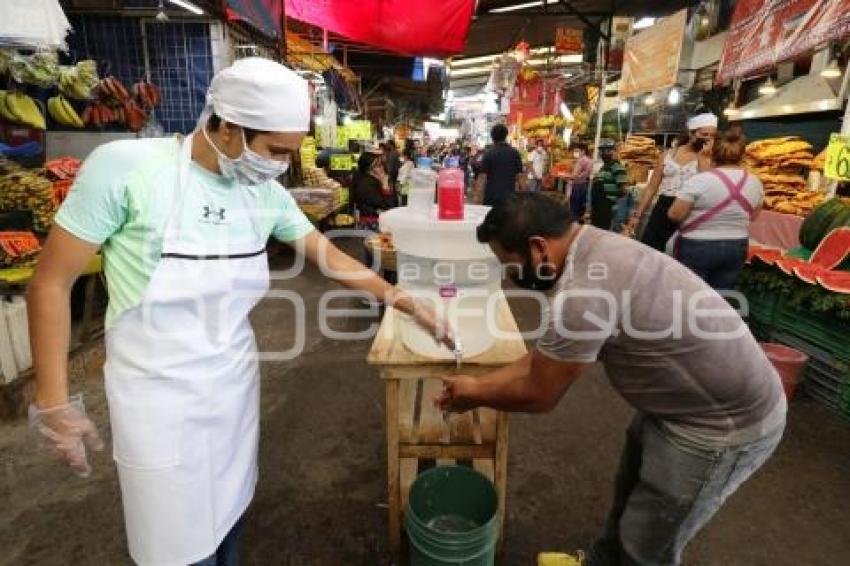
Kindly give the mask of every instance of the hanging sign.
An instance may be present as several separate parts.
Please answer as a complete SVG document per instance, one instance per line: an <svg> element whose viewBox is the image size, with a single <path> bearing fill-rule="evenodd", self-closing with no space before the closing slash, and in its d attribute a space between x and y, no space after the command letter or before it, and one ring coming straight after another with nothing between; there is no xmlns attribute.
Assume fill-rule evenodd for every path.
<svg viewBox="0 0 850 566"><path fill-rule="evenodd" d="M812 50L823 44L850 36L850 0L738 0L721 59L717 79L717 83L725 83L733 79L746 77Z"/></svg>
<svg viewBox="0 0 850 566"><path fill-rule="evenodd" d="M584 52L584 30L562 26L557 26L555 30L555 52L560 55L582 55Z"/></svg>
<svg viewBox="0 0 850 566"><path fill-rule="evenodd" d="M626 40L620 91L620 97L625 98L674 86L677 82L685 28L687 17L687 10L683 9Z"/></svg>
<svg viewBox="0 0 850 566"><path fill-rule="evenodd" d="M850 136L844 136L837 134L832 134L827 149L826 162L824 172L826 177L834 180L845 181L850 181Z"/></svg>
<svg viewBox="0 0 850 566"><path fill-rule="evenodd" d="M352 120L346 127L348 131L348 139L357 140L371 140L372 136L371 122L367 120Z"/></svg>
<svg viewBox="0 0 850 566"><path fill-rule="evenodd" d="M349 133L348 126L343 125L339 125L336 129L336 142L334 147L339 148L343 148L347 149L348 147Z"/></svg>

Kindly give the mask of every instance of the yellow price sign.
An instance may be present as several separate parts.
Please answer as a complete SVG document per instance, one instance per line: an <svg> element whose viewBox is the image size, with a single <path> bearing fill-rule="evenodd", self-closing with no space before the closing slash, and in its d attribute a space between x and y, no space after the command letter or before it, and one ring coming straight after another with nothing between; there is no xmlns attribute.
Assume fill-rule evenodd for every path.
<svg viewBox="0 0 850 566"><path fill-rule="evenodd" d="M349 130L347 126L342 125L336 127L336 142L334 147L339 148L348 148Z"/></svg>
<svg viewBox="0 0 850 566"><path fill-rule="evenodd" d="M330 169L337 171L350 171L352 168L352 162L350 154L332 154L330 158Z"/></svg>
<svg viewBox="0 0 850 566"><path fill-rule="evenodd" d="M349 133L349 139L358 140L368 140L372 138L371 122L367 120L353 120L346 126Z"/></svg>
<svg viewBox="0 0 850 566"><path fill-rule="evenodd" d="M844 136L837 134L832 134L827 148L826 161L824 171L825 177L836 180L850 181L850 136Z"/></svg>

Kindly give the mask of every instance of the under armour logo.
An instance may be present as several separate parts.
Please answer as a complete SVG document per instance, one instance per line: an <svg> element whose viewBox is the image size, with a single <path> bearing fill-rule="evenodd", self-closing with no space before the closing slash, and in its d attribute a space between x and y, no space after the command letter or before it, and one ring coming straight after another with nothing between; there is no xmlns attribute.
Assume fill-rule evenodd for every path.
<svg viewBox="0 0 850 566"><path fill-rule="evenodd" d="M226 209L225 208L221 208L217 210L212 209L210 206L203 206L203 218L208 219L212 216L216 216L219 221L224 221Z"/></svg>

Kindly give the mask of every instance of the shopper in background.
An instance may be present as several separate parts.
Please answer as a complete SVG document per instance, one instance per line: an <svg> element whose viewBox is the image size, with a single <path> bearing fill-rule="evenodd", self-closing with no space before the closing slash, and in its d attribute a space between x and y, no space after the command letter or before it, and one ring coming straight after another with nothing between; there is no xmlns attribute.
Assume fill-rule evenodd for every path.
<svg viewBox="0 0 850 566"><path fill-rule="evenodd" d="M491 130L492 146L485 151L481 161L480 174L477 179L475 189L476 201L488 206L492 206L509 198L524 186L523 173L523 162L519 152L507 143L508 129L504 124L496 124Z"/></svg>
<svg viewBox="0 0 850 566"><path fill-rule="evenodd" d="M549 160L549 155L545 148L545 143L543 139L537 139L535 149L531 152L530 157L531 169L528 190L531 192L536 192L542 190L543 184L543 180L548 170Z"/></svg>
<svg viewBox="0 0 850 566"><path fill-rule="evenodd" d="M637 412L627 432L607 526L586 557L585 566L674 566L680 564L687 543L706 525L729 497L768 460L780 441L785 426L787 405L779 374L736 311L698 277L673 259L633 240L573 222L568 211L541 194L519 194L491 209L478 229L478 239L489 246L519 287L548 293L542 335L522 360L482 376L446 376L438 405L444 410L461 412L484 406L503 411L538 413L553 411L577 379L599 360L612 386Z"/></svg>
<svg viewBox="0 0 850 566"><path fill-rule="evenodd" d="M385 145L384 152L384 160L385 168L388 174L390 185L394 190L397 190L397 186L399 170L401 166L401 158L394 140L388 140Z"/></svg>
<svg viewBox="0 0 850 566"><path fill-rule="evenodd" d="M606 231L611 229L614 217L614 208L618 202L626 193L627 173L625 167L616 158L616 143L607 137L600 140L599 155L603 162L602 166L594 178L591 185L591 224Z"/></svg>
<svg viewBox="0 0 850 566"><path fill-rule="evenodd" d="M398 175L397 189L400 206L406 206L409 192L410 182L410 175L415 167L415 156L412 149L406 149L402 152L401 165Z"/></svg>
<svg viewBox="0 0 850 566"><path fill-rule="evenodd" d="M669 220L679 226L676 247L676 257L716 290L727 290L734 288L747 256L750 223L760 209L764 194L762 182L756 176L749 173L740 165L745 153L746 142L738 131L731 131L726 133L713 149L714 168L691 177L679 192L668 213Z"/></svg>
<svg viewBox="0 0 850 566"><path fill-rule="evenodd" d="M267 59L248 57L217 73L210 83L205 111L190 136L123 140L102 144L85 161L71 191L58 212L27 293L36 387L29 415L31 427L48 449L80 475L92 473L86 450L103 447L79 396L69 396L68 362L72 287L98 250L102 248L109 302L106 317L105 388L130 556L143 566L200 564L204 566L237 564L240 524L255 491L260 420L260 358L248 315L270 287L267 243L273 235L341 282L412 314L433 333L440 327L429 307L390 286L315 230L288 192L275 179L288 168L310 125L309 84L293 71ZM90 521L81 509L79 523Z"/></svg>
<svg viewBox="0 0 850 566"><path fill-rule="evenodd" d="M581 222L587 209L587 191L593 167L592 161L588 154L587 145L581 142L573 144L572 153L574 161L572 173L570 177L571 185L569 201L569 207L574 219Z"/></svg>
<svg viewBox="0 0 850 566"><path fill-rule="evenodd" d="M384 165L383 152L378 148L366 147L359 160L357 172L354 179L351 193L352 199L358 213L358 228L366 230L378 230L378 217L381 212L395 207L397 201Z"/></svg>
<svg viewBox="0 0 850 566"><path fill-rule="evenodd" d="M653 205L653 199L659 194L640 241L659 251L664 251L669 240L678 227L668 217L668 212L679 191L689 179L701 171L711 168L711 152L713 140L717 133L718 117L709 113L703 113L690 118L687 124L688 132L682 136L677 146L659 156L654 167L652 176L630 218L627 229L632 232L636 232L642 217Z"/></svg>

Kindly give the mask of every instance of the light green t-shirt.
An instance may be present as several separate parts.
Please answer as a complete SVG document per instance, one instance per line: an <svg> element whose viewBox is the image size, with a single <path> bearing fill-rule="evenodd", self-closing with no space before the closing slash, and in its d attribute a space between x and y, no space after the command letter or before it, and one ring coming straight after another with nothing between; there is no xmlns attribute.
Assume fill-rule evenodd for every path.
<svg viewBox="0 0 850 566"><path fill-rule="evenodd" d="M165 224L178 209L183 213L175 221L179 227L181 244L202 243L206 254L256 251L258 239L264 242L271 236L283 242L292 242L309 234L314 228L287 191L275 181L254 187L242 186L191 163L188 187L181 208L175 201L179 165L180 145L176 138L115 141L98 147L85 161L67 198L56 215L55 223L78 238L102 246L109 298L106 320L107 329L124 312L140 303L162 251Z"/></svg>

